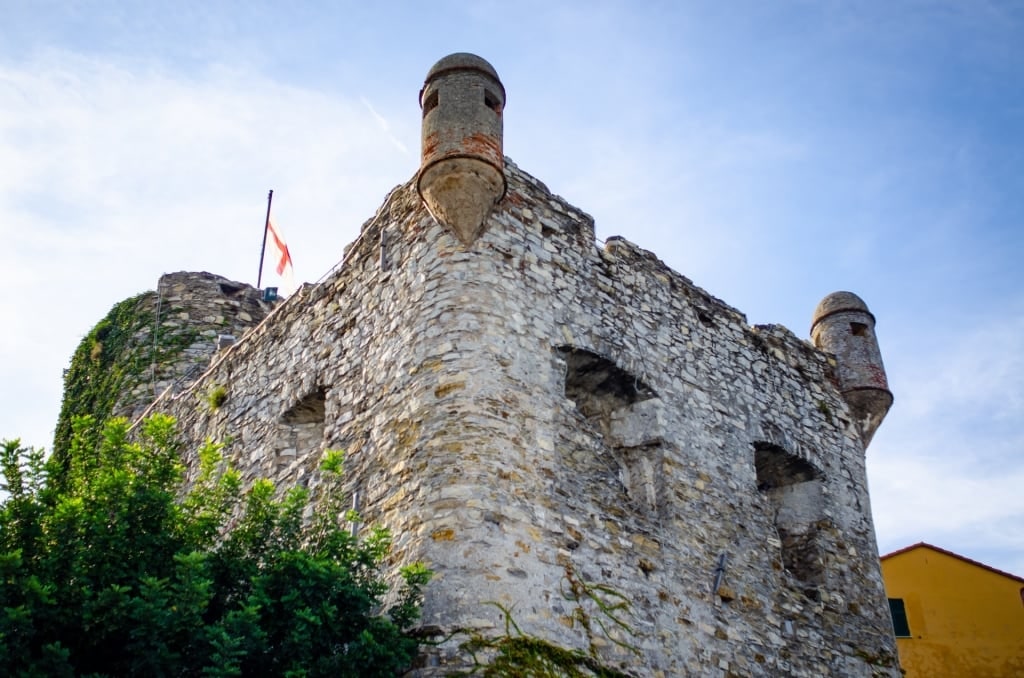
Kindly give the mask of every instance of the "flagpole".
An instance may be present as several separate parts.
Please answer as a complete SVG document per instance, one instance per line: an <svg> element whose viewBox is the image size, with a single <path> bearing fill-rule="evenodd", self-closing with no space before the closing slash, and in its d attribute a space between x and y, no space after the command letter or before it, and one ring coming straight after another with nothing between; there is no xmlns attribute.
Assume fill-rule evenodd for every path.
<svg viewBox="0 0 1024 678"><path fill-rule="evenodd" d="M272 199L273 195L273 190L271 189L268 194L268 203L265 221L265 225L261 249L257 286L257 288L261 288L262 273L264 261L265 249L269 227L269 223Z"/></svg>

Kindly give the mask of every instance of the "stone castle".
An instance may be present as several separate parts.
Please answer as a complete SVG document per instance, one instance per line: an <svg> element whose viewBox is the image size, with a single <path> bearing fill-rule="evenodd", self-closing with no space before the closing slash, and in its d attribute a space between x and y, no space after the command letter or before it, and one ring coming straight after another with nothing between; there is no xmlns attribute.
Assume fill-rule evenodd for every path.
<svg viewBox="0 0 1024 678"><path fill-rule="evenodd" d="M138 416L147 408L176 415L186 441L228 440L227 453L248 478L270 477L282 486L307 483L326 448L347 450L346 481L364 519L393 529L395 563L423 561L437 573L426 591L422 632L440 638L457 627L500 633L505 620L489 600L509 607L522 630L561 645L586 650L638 676L900 676L873 528L865 471L865 450L891 403L871 313L856 295L842 291L825 297L812 316L812 345L778 325L749 326L744 315L697 287L650 253L617 236L598 246L592 220L503 156L504 89L492 65L471 54L452 54L431 68L420 96L423 118L422 167L410 182L393 190L329 276L276 304L262 301L260 290L208 274L171 274L159 281L153 329L136 337L140 344L186 333L188 349L123 392L117 411ZM628 628L601 621L595 597L566 595L575 587L629 601ZM442 675L458 663L455 640L430 649L416 675ZM224 394L219 408L199 402L213 388Z"/></svg>

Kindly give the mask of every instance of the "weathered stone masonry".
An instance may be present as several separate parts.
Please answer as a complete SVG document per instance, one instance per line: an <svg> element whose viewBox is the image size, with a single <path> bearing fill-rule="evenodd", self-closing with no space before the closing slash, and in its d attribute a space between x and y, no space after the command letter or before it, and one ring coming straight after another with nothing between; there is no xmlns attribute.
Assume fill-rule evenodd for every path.
<svg viewBox="0 0 1024 678"><path fill-rule="evenodd" d="M159 280L156 292L146 299L146 311L154 317L132 339L130 349L147 354L149 369L131 376L114 414L131 418L138 417L152 400L152 395L168 391L173 394L192 384L209 366L211 352L221 343L240 337L266 317L272 305L263 301L259 291L246 284L232 281L210 273L178 272L164 275Z"/></svg>
<svg viewBox="0 0 1024 678"><path fill-rule="evenodd" d="M185 437L194 444L209 436L230 442L227 450L249 479L268 475L283 486L308 483L325 447L347 449L346 475L367 521L386 524L396 536L395 562L422 560L438 573L427 589L423 628L440 633L458 627L500 630L500 613L484 601L509 604L523 630L571 647L597 646L603 658L646 676L897 676L895 649L879 569L864 468L865 442L881 419L860 416L843 395L852 388L840 372L842 362L777 326L749 326L742 314L709 295L646 251L618 237L598 247L591 218L548 191L545 186L504 158L505 195L486 215L478 232L440 225L422 203L415 179L393 191L345 254L345 263L321 284L304 286L236 344L215 355L212 367L184 392L159 399L155 407L178 417ZM567 574L609 586L632 601L634 634L613 630L612 637L640 648L639 656L598 633L590 639L564 596ZM446 670L455 646L450 642L426 661L423 676ZM228 398L215 410L199 402L214 385L225 388Z"/></svg>

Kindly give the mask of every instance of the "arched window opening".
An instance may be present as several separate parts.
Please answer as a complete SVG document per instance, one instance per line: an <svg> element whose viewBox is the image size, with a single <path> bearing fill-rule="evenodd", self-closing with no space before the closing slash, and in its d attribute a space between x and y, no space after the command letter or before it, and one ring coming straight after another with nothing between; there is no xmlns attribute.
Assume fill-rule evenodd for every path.
<svg viewBox="0 0 1024 678"><path fill-rule="evenodd" d="M613 412L634 403L656 397L655 392L640 379L621 368L609 359L585 349L564 346L557 349L566 364L565 385L565 397L574 402L578 410L586 417L607 417Z"/></svg>
<svg viewBox="0 0 1024 678"><path fill-rule="evenodd" d="M760 442L754 444L754 461L757 477L757 490L770 501L774 514L774 525L781 543L781 557L784 568L799 581L812 586L823 583L824 575L823 551L819 533L823 519L822 473L809 462L772 443ZM814 595L813 589L804 591Z"/></svg>
<svg viewBox="0 0 1024 678"><path fill-rule="evenodd" d="M321 451L325 428L326 388L318 387L298 401L281 416L281 442L278 449L279 465L288 466L298 458L306 458L309 454Z"/></svg>
<svg viewBox="0 0 1024 678"><path fill-rule="evenodd" d="M765 492L792 485L807 482L820 478L820 473L807 461L789 453L779 446L769 443L755 443L755 464L758 482L758 490Z"/></svg>
<svg viewBox="0 0 1024 678"><path fill-rule="evenodd" d="M653 511L659 505L664 486L662 467L665 420L662 404L656 393L641 379L623 369L610 359L585 349L563 346L556 350L565 363L564 395L573 402L578 412L590 422L601 435L618 468L618 479L632 504L643 511Z"/></svg>
<svg viewBox="0 0 1024 678"><path fill-rule="evenodd" d="M219 286L221 293L229 298L238 296L241 293L245 291L245 287L226 281L219 283Z"/></svg>

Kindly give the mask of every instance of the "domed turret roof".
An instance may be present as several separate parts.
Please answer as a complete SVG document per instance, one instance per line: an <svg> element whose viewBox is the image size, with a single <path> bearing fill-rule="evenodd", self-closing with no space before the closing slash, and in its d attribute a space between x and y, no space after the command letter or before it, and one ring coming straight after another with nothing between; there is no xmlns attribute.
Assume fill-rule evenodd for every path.
<svg viewBox="0 0 1024 678"><path fill-rule="evenodd" d="M426 77L426 82L446 71L455 70L477 70L485 73L500 82L497 72L490 63L475 54L461 52L451 54L442 58L431 68Z"/></svg>
<svg viewBox="0 0 1024 678"><path fill-rule="evenodd" d="M850 311L861 312L866 313L873 318L865 302L857 295L851 292L845 291L839 291L828 295L818 304L814 312L812 322L812 327L826 317L839 312Z"/></svg>

